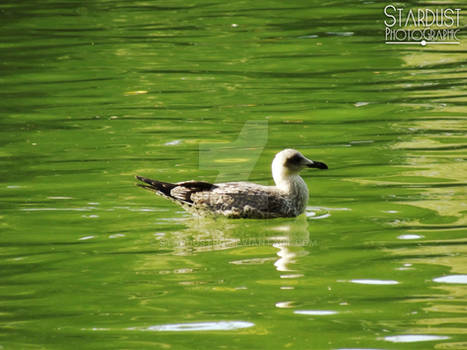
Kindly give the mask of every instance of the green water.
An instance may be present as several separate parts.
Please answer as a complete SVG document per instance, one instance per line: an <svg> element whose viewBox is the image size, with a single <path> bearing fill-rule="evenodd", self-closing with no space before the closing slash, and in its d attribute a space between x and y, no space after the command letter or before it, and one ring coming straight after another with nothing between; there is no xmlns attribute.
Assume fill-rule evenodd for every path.
<svg viewBox="0 0 467 350"><path fill-rule="evenodd" d="M466 177L466 39L459 45L398 46L384 45L382 3L259 0L234 2L140 1L8 1L0 3L0 265L0 349L466 349ZM134 174L170 181L195 180L248 180L271 185L270 162L275 153L289 146L329 165L328 171L310 170L303 174L311 193L307 214L295 219L259 220L207 220L193 218L171 203L135 187Z"/></svg>

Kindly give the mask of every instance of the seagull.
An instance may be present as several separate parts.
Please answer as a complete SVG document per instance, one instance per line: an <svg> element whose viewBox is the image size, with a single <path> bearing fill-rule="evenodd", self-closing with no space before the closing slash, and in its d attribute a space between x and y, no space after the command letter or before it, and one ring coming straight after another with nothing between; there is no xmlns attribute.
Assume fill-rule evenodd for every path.
<svg viewBox="0 0 467 350"><path fill-rule="evenodd" d="M275 155L272 164L272 175L276 186L266 186L249 182L231 182L214 184L206 182L193 180L175 183L164 182L139 176L135 177L142 182L138 185L174 202L189 212L201 216L224 216L230 218L253 218L260 219L284 217L296 217L304 212L308 199L308 189L306 184L299 174L302 169L309 168L328 169L327 165L321 162L310 160L297 150L291 149L285 149Z"/></svg>

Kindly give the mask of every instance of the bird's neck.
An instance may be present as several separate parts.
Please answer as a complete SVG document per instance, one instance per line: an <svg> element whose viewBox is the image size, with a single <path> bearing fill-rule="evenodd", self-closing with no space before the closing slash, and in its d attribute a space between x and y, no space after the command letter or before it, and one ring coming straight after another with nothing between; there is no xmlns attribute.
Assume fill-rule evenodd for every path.
<svg viewBox="0 0 467 350"><path fill-rule="evenodd" d="M273 176L277 189L287 196L295 205L295 210L294 215L298 215L302 213L305 209L308 201L308 196L309 194L307 186L303 179L299 175L298 173L292 174L287 172L277 171L273 172Z"/></svg>
<svg viewBox="0 0 467 350"><path fill-rule="evenodd" d="M298 173L289 173L286 169L282 170L278 171L273 172L273 177L275 184L278 189L291 195L295 195L302 192L308 192L307 187L303 179L300 177Z"/></svg>

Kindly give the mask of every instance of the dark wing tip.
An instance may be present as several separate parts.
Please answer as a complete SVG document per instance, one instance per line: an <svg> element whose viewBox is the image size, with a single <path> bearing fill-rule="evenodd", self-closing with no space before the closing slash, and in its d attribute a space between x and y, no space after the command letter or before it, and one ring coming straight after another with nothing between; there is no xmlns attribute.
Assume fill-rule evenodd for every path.
<svg viewBox="0 0 467 350"><path fill-rule="evenodd" d="M151 186L143 184L138 183L134 185L138 186L136 187L141 187L141 188L153 190L154 188L151 187Z"/></svg>
<svg viewBox="0 0 467 350"><path fill-rule="evenodd" d="M147 183L150 183L151 181L150 179L137 175L135 175L135 178L140 181Z"/></svg>
<svg viewBox="0 0 467 350"><path fill-rule="evenodd" d="M177 184L169 183L151 179L136 175L136 179L144 183L142 184L138 184L139 186L140 187L157 191L166 196L171 196L171 190L178 186Z"/></svg>
<svg viewBox="0 0 467 350"><path fill-rule="evenodd" d="M135 185L142 188L146 189L150 189L154 190L158 188L155 188L153 180L140 176L136 175L135 174L135 178L144 183L136 183Z"/></svg>

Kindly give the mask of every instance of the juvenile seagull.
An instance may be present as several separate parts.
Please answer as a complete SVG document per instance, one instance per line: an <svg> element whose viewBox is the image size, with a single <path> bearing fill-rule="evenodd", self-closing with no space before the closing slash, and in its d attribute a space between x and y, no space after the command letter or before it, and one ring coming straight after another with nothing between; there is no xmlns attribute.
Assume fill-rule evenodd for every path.
<svg viewBox="0 0 467 350"><path fill-rule="evenodd" d="M328 168L326 164L308 159L299 152L292 149L286 149L276 154L272 164L272 175L276 186L265 186L249 182L233 182L213 184L194 180L175 183L169 183L137 176L135 177L144 183L138 185L170 200L180 205L187 211L200 215L221 215L231 218L261 218L294 217L304 212L308 198L308 189L306 184L299 174L304 167L324 169Z"/></svg>

